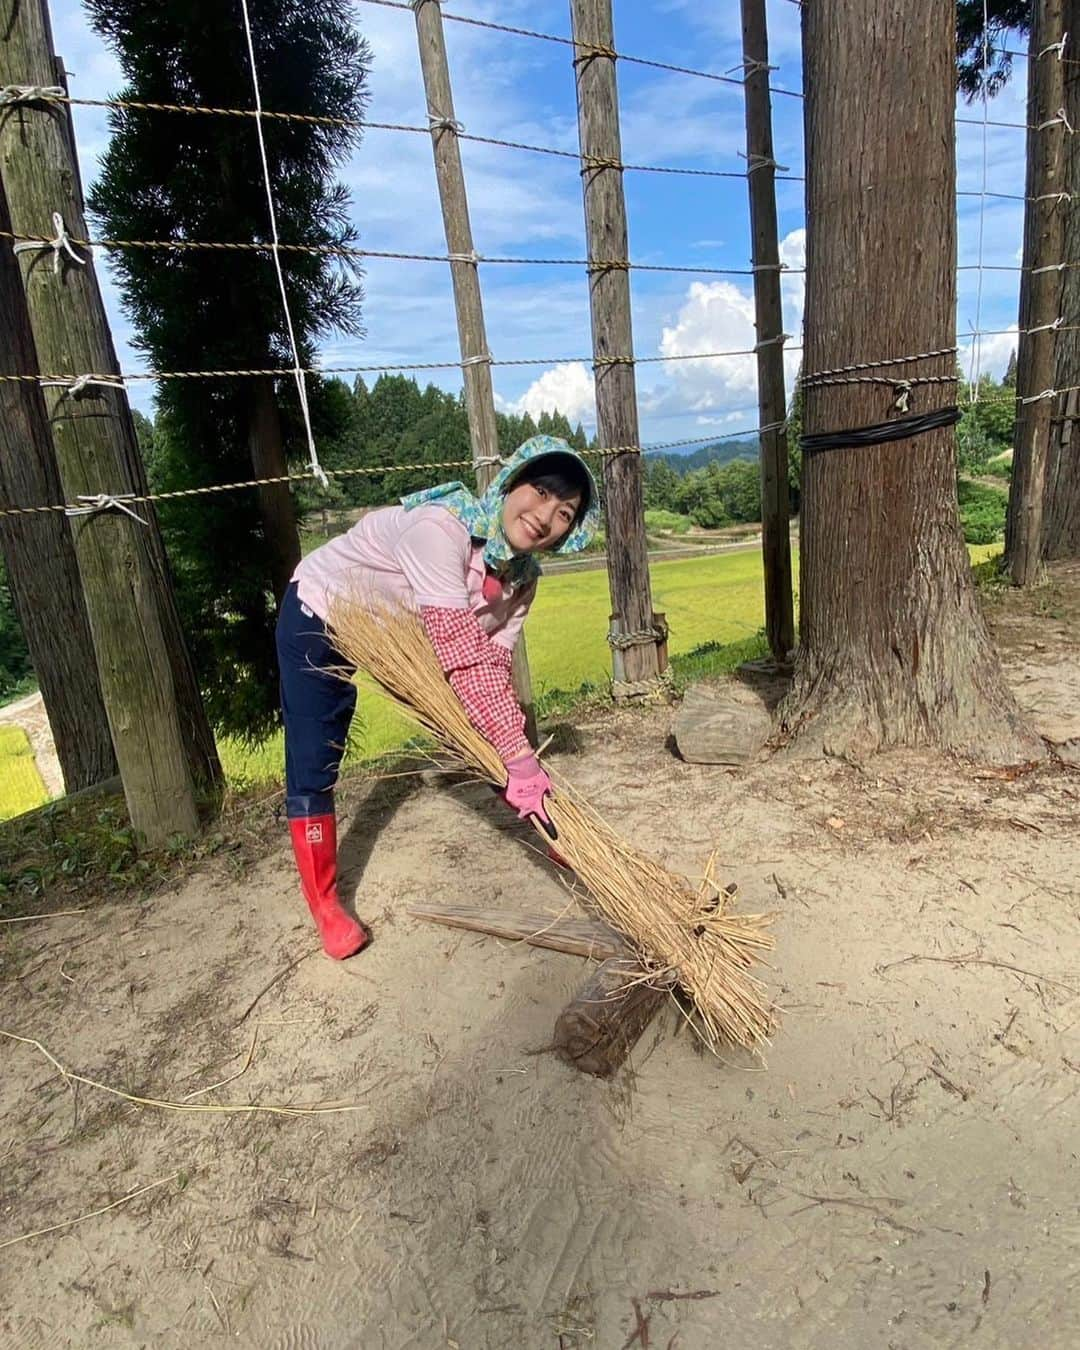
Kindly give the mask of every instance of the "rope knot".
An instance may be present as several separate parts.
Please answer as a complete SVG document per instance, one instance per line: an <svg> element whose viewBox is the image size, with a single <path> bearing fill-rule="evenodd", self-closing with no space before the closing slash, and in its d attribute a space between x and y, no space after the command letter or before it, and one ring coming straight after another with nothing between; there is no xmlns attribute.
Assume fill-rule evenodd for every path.
<svg viewBox="0 0 1080 1350"><path fill-rule="evenodd" d="M465 133L465 125L460 120L428 112L429 130L434 131L450 130L460 135Z"/></svg>
<svg viewBox="0 0 1080 1350"><path fill-rule="evenodd" d="M44 102L53 101L65 97L66 90L59 86L25 85L12 84L0 88L0 106L13 106L24 103Z"/></svg>
<svg viewBox="0 0 1080 1350"><path fill-rule="evenodd" d="M138 515L128 504L139 500L135 494L122 494L116 495L105 493L98 494L78 494L77 501L82 505L65 507L64 515L68 517L87 517L111 510L117 510L127 515L141 525L148 526L149 522Z"/></svg>
<svg viewBox="0 0 1080 1350"><path fill-rule="evenodd" d="M51 249L53 257L53 274L58 274L62 256L66 255L73 262L84 267L87 260L78 254L73 246L61 213L55 210L51 217L54 236L50 239L28 239L19 241L13 245L13 252L17 255L23 252Z"/></svg>
<svg viewBox="0 0 1080 1350"><path fill-rule="evenodd" d="M52 379L44 379L40 381L41 387L60 387L68 396L77 397L84 393L88 387L94 385L105 388L126 389L122 378L110 376L100 376L88 373L73 378L63 377Z"/></svg>

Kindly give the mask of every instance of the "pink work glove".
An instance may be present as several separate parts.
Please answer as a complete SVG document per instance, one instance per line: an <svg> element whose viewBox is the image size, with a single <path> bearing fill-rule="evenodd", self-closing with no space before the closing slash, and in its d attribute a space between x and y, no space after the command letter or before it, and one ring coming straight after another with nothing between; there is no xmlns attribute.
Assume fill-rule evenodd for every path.
<svg viewBox="0 0 1080 1350"><path fill-rule="evenodd" d="M551 839L557 839L557 831L546 811L544 801L546 794L552 790L552 782L534 755L528 754L506 764L508 779L504 797L508 804L517 810L520 819L535 816Z"/></svg>

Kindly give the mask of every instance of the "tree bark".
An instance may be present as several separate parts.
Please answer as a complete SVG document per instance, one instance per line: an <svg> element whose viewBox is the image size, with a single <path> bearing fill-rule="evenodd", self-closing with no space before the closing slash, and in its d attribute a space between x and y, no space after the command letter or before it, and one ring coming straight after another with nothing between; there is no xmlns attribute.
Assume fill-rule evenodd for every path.
<svg viewBox="0 0 1080 1350"><path fill-rule="evenodd" d="M177 681L191 670L173 605L156 520L145 502L140 523L118 509L97 510L77 523L72 531L106 710L132 824L152 844L164 843L172 834L191 835L198 829L193 765L210 736L193 679L184 690ZM72 378L86 372L116 380L117 367L92 260L81 254L79 263L57 251L55 271L48 247L21 254L19 263L36 350L46 368ZM57 212L72 236L85 238L85 220L67 117L60 109L36 105L11 109L0 121L0 165L15 235L39 236ZM124 390L92 384L82 395L63 387L45 391L64 497L141 493L146 485ZM0 83L53 84L55 69L45 4L23 0L0 36Z"/></svg>
<svg viewBox="0 0 1080 1350"><path fill-rule="evenodd" d="M790 537L790 519L782 306L771 99L769 88L768 37L765 0L742 0L743 57L746 69L744 92L746 109L748 182L753 253L758 390L762 500L762 540L766 633L774 660L787 663L795 644L795 630Z"/></svg>
<svg viewBox="0 0 1080 1350"><path fill-rule="evenodd" d="M1060 321L1063 273L1056 268L1063 260L1065 209L1053 196L1064 189L1066 126L1057 118L1064 102L1063 63L1050 47L1062 42L1064 0L1042 0L1033 6L1028 68L1026 203L1020 292L1014 453L1006 527L1006 556L1014 585L1031 586L1038 578L1043 548L1044 513L1052 407L1051 400L1042 396L1053 382L1056 323Z"/></svg>
<svg viewBox="0 0 1080 1350"><path fill-rule="evenodd" d="M1080 312L1080 267L1068 267L1063 274L1061 313L1066 316L1065 325L1056 335L1054 388L1065 391L1057 398L1048 447L1043 526L1043 556L1048 560L1080 557L1080 328L1076 317ZM1065 171L1062 189L1074 194L1072 201L1056 203L1055 209L1063 213L1065 224L1061 261L1080 260L1080 195L1080 153L1080 135L1065 135ZM1080 53L1080 0L1064 0L1063 26L1067 34L1065 53L1071 60L1064 62L1064 106L1071 126L1076 127L1080 111L1080 66L1076 59Z"/></svg>
<svg viewBox="0 0 1080 1350"><path fill-rule="evenodd" d="M586 1073L603 1078L611 1077L624 1062L651 1020L667 1001L676 982L673 976L657 977L657 984L638 982L643 972L634 961L626 957L614 957L597 967L572 1001L560 1014L555 1024L553 1046L560 1059Z"/></svg>
<svg viewBox="0 0 1080 1350"><path fill-rule="evenodd" d="M954 5L951 0L900 0L870 8L861 0L803 5L808 231L804 433L810 434L879 424L901 415L894 381L936 377L940 382L913 385L909 412L927 412L955 402L955 320ZM958 520L954 431L944 429L859 449L830 449L804 454L801 541L801 641L794 687L781 713L798 746L809 751L858 754L894 745L929 745L1003 763L1040 757L1044 746L1019 715L980 614ZM881 383L814 383L819 373L869 361Z"/></svg>
<svg viewBox="0 0 1080 1350"><path fill-rule="evenodd" d="M610 447L640 447L633 348L628 260L628 234L622 178L619 115L611 0L571 0L579 132L588 255L598 434L603 445ZM645 526L642 455L634 448L627 453L606 455L603 464L608 570L612 609L610 639L613 658L613 692L616 699L644 697L663 688L660 678L666 670L666 632L653 612Z"/></svg>
<svg viewBox="0 0 1080 1350"><path fill-rule="evenodd" d="M256 489L264 534L268 549L275 600L279 606L301 555L294 505L288 481L261 486ZM284 448L279 410L271 377L255 377L249 428L249 446L253 475L257 479L286 476L289 470Z"/></svg>
<svg viewBox="0 0 1080 1350"><path fill-rule="evenodd" d="M67 793L73 793L115 775L117 769L99 681L69 521L60 511L0 518L0 538L13 600L38 680ZM42 392L37 382L0 382L0 500L9 505L35 505L62 501L62 492ZM18 264L10 248L0 248L0 311L6 318L0 330L0 373L37 375L39 371ZM0 231L10 231L10 215L0 182Z"/></svg>

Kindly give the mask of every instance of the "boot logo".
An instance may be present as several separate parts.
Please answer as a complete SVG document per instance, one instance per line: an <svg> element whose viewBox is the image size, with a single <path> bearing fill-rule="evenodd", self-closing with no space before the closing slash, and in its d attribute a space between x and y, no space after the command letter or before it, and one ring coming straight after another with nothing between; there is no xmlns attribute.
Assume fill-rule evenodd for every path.
<svg viewBox="0 0 1080 1350"><path fill-rule="evenodd" d="M323 843L323 825L319 822L309 822L306 826L305 837L307 843Z"/></svg>

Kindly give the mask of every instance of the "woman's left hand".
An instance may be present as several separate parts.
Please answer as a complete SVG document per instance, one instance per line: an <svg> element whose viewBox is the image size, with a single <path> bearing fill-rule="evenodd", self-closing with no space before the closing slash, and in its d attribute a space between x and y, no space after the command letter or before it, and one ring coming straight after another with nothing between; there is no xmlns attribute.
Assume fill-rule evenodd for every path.
<svg viewBox="0 0 1080 1350"><path fill-rule="evenodd" d="M550 778L541 766L535 755L527 754L506 764L508 780L504 796L510 806L517 810L520 818L535 816L551 839L557 839L557 831L546 810L545 799L553 786Z"/></svg>

